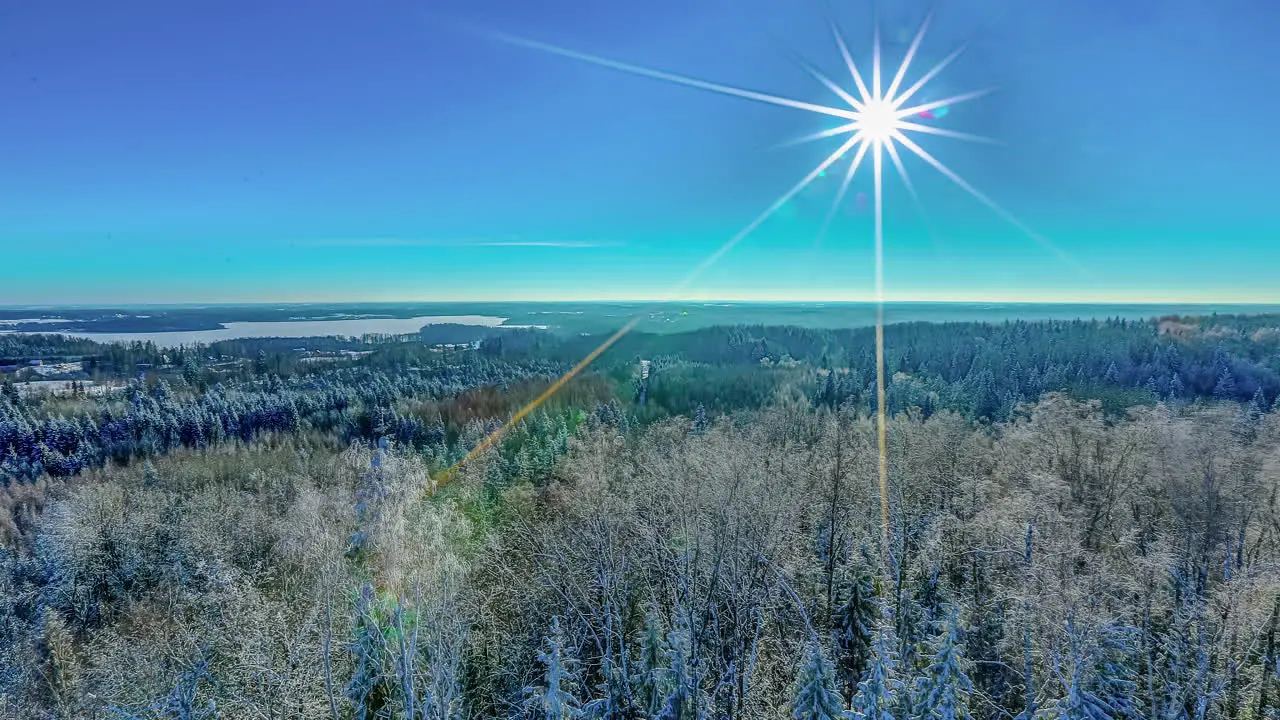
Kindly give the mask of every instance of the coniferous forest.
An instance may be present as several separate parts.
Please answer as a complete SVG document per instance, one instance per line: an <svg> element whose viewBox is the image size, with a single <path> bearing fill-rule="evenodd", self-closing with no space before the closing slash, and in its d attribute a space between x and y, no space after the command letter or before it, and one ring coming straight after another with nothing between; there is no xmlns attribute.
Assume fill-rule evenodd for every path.
<svg viewBox="0 0 1280 720"><path fill-rule="evenodd" d="M519 330L447 351L414 340L369 342L249 340L173 349L24 335L0 336L0 364L10 367L0 388L0 718L331 718L335 720L507 718L1081 719L1239 720L1280 717L1280 317L1213 317L1130 321L909 324L887 327L888 525L878 483L873 331L734 326L674 334L631 333L563 386L554 383L604 338ZM33 361L79 363L60 393L31 392L23 368Z"/></svg>

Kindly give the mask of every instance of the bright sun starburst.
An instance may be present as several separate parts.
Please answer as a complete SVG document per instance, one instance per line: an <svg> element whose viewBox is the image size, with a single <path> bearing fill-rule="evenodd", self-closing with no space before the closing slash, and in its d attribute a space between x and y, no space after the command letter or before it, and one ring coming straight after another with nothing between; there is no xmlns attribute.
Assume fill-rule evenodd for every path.
<svg viewBox="0 0 1280 720"><path fill-rule="evenodd" d="M889 512L886 395L884 351L883 210L883 159L886 153L918 208L922 208L897 146L905 148L1077 270L1088 273L1046 239L1037 234L934 157L907 135L919 133L977 142L994 142L987 138L924 124L914 120L939 117L948 107L987 95L991 90L981 90L927 102L909 103L923 88L961 54L963 47L956 49L905 89L901 88L930 22L925 18L886 88L882 81L879 33L875 32L868 88L835 22L830 22L831 31L857 95L801 59L802 67L843 101L843 106L823 105L716 83L606 59L531 40L493 33L500 40L604 67L698 89L842 119L844 123L786 144L841 137L845 140L815 168L695 268L672 291L678 293L837 162L848 157L848 165L834 201L819 233L824 235L864 159L870 154L874 184L875 293L877 305L876 344L877 420L882 531L881 548L887 560L890 521ZM637 315L534 401L519 411L505 427L516 424L637 324L642 316ZM501 430L490 435L466 457L474 457L502 436Z"/></svg>
<svg viewBox="0 0 1280 720"><path fill-rule="evenodd" d="M883 82L879 33L875 33L869 87L854 60L837 25L831 21L830 30L852 81L853 91L836 82L809 63L798 59L803 68L842 100L843 106L824 105L717 83L598 57L553 45L499 33L488 33L500 40L624 72L694 88L841 119L843 124L785 143L789 145L844 136L844 141L809 173L703 262L673 289L678 292L683 290L698 276L841 159L850 161L836 197L819 234L824 235L836 211L843 204L850 184L867 155L871 155L875 187L876 247L876 298L883 301L882 247L883 243L883 157L886 153L917 207L922 207L897 146L905 148L1061 259L1085 275L1090 273L1042 236L1038 234L946 166L907 135L919 133L975 142L996 143L992 139L925 124L914 120L932 117L934 112L989 94L991 89L978 90L928 102L908 103L963 52L963 47L957 48L906 88L902 87L931 20L926 16L886 88Z"/></svg>

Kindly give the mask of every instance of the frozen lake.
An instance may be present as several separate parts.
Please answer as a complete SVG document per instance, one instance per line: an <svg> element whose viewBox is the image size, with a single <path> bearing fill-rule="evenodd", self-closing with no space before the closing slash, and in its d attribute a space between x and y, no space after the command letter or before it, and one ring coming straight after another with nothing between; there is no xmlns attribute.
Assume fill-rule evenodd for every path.
<svg viewBox="0 0 1280 720"><path fill-rule="evenodd" d="M423 326L435 324L453 324L490 327L500 327L508 318L479 315L459 315L455 316L425 316L410 318L368 318L340 320L261 322L227 322L222 329L194 331L117 333L59 332L61 334L103 342L150 341L161 347L172 347L241 338L284 337L309 337L332 336L357 337L367 334L406 334L418 332Z"/></svg>

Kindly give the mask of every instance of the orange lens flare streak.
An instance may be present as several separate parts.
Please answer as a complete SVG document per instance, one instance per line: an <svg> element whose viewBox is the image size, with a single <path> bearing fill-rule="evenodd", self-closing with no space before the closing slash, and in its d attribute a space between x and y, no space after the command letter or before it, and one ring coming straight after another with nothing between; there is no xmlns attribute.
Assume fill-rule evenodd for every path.
<svg viewBox="0 0 1280 720"><path fill-rule="evenodd" d="M533 400L514 414L508 422L487 436L463 458L446 470L440 477L435 486L437 488L453 480L457 472L463 465L477 457L500 440L506 432L536 410L571 380L637 325L644 316L639 314L617 331Z"/></svg>
<svg viewBox="0 0 1280 720"><path fill-rule="evenodd" d="M881 549L887 573L890 556L890 497L887 436L887 391L884 332L883 183L883 153L887 151L913 200L921 204L894 144L901 143L905 148L1086 277L1092 274L905 136L908 131L974 142L993 143L987 138L913 122L911 118L922 113L982 97L992 90L980 90L907 106L907 102L964 52L963 45L945 57L906 89L899 92L930 23L926 17L887 88L882 88L880 29L874 31L870 89L860 73L835 21L829 27L858 94L853 95L806 62L802 67L851 106L834 108L614 61L542 43L490 32L500 40L623 72L721 94L841 118L850 122L832 130L824 130L787 144L797 144L847 132L852 136L817 168L702 263L677 287L677 291L714 263L855 145L860 145L836 200L842 202L854 171L869 148L873 154L875 193L876 374L878 477L881 511ZM533 411L637 324L643 315L631 320L535 400L515 414L510 422L488 437L444 474L446 482L460 465L492 445L512 426ZM818 242L826 232L830 216L822 227Z"/></svg>
<svg viewBox="0 0 1280 720"><path fill-rule="evenodd" d="M510 421L486 437L463 458L446 470L439 478L435 485L436 489L452 481L463 464L473 459L500 440L507 430L519 422L543 404L568 382L635 327L645 317L643 312L634 317L530 403L515 414ZM855 134L786 193L780 197L748 225L727 241L691 272L673 289L678 293L741 241L839 159L861 140L861 134Z"/></svg>

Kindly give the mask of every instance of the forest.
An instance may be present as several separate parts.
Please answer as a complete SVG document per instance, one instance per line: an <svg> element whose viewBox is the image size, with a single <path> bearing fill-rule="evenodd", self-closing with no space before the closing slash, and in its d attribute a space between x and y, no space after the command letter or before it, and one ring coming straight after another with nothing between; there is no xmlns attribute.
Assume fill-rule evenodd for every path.
<svg viewBox="0 0 1280 720"><path fill-rule="evenodd" d="M175 350L37 336L0 336L0 356L86 359L85 376L120 383L109 395L19 393L17 375L0 386L0 718L307 718L358 719L553 718L1238 719L1280 717L1280 412L1280 317L1218 316L1131 321L905 324L886 328L889 504L885 526L877 480L872 331L748 326L626 336L589 369L558 388L553 383L603 337L512 330L465 351L439 352L423 340L367 343L368 354L307 363L296 348L349 349L349 344L252 340Z"/></svg>

